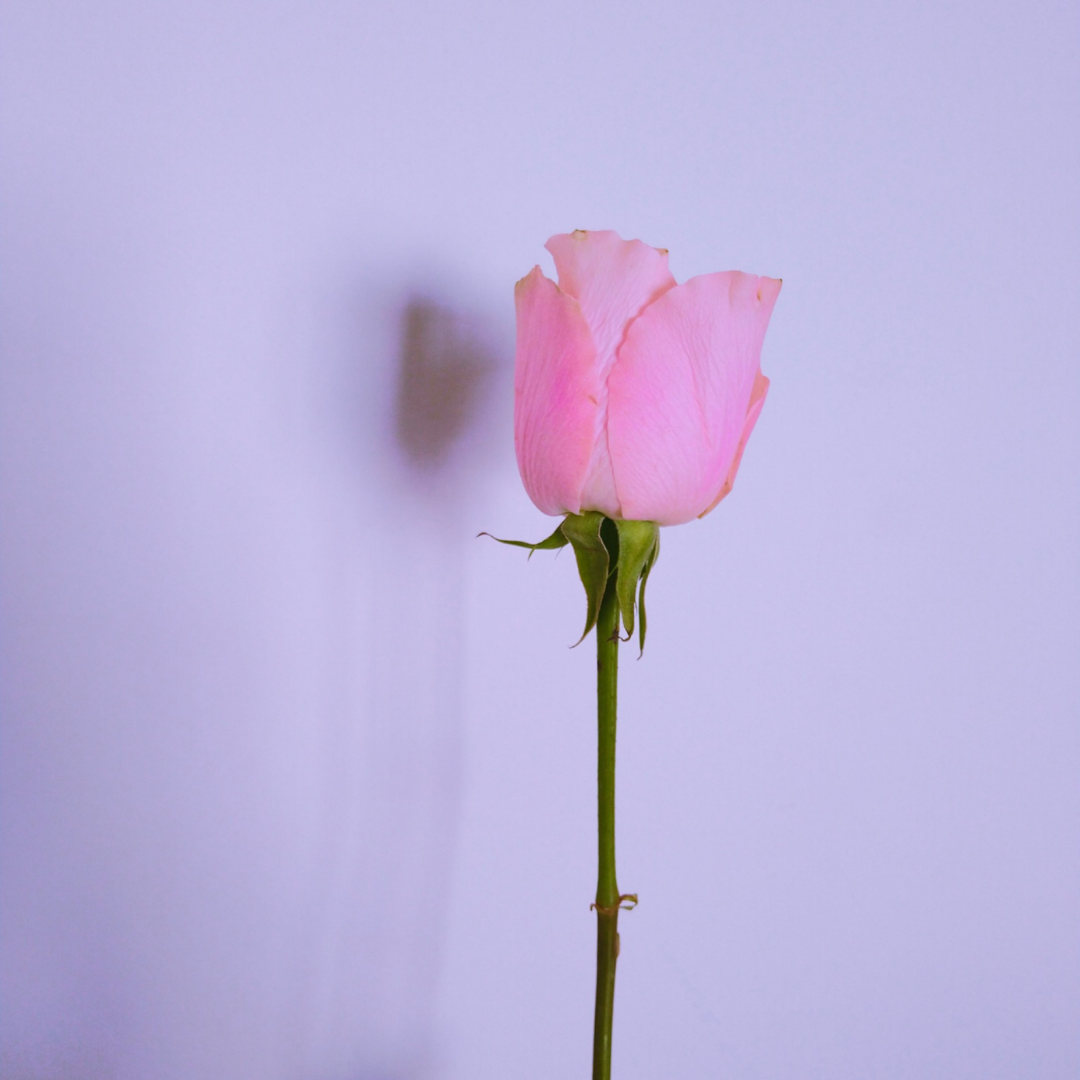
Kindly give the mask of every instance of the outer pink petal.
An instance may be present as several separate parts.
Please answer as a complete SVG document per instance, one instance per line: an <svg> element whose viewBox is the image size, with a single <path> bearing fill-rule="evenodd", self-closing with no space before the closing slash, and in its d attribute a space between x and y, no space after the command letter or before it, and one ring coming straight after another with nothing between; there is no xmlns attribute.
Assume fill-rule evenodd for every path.
<svg viewBox="0 0 1080 1080"><path fill-rule="evenodd" d="M595 347L577 301L559 289L536 267L515 286L517 333L515 376L515 445L520 473L527 492L540 510L551 515L580 512L581 495L595 440L596 416L601 389L597 371Z"/></svg>
<svg viewBox="0 0 1080 1080"><path fill-rule="evenodd" d="M763 407L770 383L759 371L755 378L741 436L733 460L722 488L712 503L700 516L704 516L716 507L719 503L732 489L745 448Z"/></svg>
<svg viewBox="0 0 1080 1080"><path fill-rule="evenodd" d="M780 281L734 272L698 276L664 294L631 324L609 379L608 441L616 486L624 519L653 520L665 525L684 523L704 513L723 496L725 484L734 479L739 456L763 402L765 387L756 381L760 375L760 352L771 312L780 288ZM753 402L755 386L762 392Z"/></svg>
<svg viewBox="0 0 1080 1080"><path fill-rule="evenodd" d="M653 248L638 240L624 241L613 231L579 231L554 236L545 245L555 259L561 289L579 301L596 347L596 360L601 386L593 450L582 495L582 508L599 510L611 516L620 516L620 508L615 488L606 435L607 403L606 380L629 325L647 306L677 284L668 268L666 251Z"/></svg>
<svg viewBox="0 0 1080 1080"><path fill-rule="evenodd" d="M605 375L632 319L677 283L668 268L667 251L653 248L638 240L624 241L613 230L593 231L578 230L569 234L560 234L550 238L545 246L553 256L558 273L559 287L578 300L596 345L598 362Z"/></svg>

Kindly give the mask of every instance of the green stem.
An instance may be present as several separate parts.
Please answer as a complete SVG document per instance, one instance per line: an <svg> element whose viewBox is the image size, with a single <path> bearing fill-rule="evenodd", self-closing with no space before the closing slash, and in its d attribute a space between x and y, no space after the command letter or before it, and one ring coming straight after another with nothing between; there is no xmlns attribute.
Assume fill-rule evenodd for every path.
<svg viewBox="0 0 1080 1080"><path fill-rule="evenodd" d="M595 905L598 918L596 996L594 1030L593 1080L610 1080L613 1011L616 964L619 948L617 926L620 896L616 878L615 855L615 763L619 611L616 590L616 575L612 574L608 580L597 623L598 715L598 808L599 870Z"/></svg>

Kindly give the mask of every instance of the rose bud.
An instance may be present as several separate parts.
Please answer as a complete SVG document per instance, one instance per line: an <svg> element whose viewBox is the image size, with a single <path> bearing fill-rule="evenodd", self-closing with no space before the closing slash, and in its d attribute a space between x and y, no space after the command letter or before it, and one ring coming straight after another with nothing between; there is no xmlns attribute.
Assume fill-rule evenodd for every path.
<svg viewBox="0 0 1080 1080"><path fill-rule="evenodd" d="M536 267L516 285L515 447L522 480L536 507L551 516L597 511L617 521L648 521L663 525L680 524L708 513L731 489L747 441L763 405L769 382L760 372L760 351L781 281L734 271L701 275L677 285L667 266L667 252L636 241L624 241L613 231L578 232L553 236L547 243L558 272L557 286Z"/></svg>

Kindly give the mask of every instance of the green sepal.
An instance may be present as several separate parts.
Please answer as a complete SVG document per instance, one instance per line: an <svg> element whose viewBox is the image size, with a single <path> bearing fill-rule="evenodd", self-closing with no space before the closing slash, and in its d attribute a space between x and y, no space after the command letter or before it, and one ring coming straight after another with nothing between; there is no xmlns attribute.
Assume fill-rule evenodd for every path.
<svg viewBox="0 0 1080 1080"><path fill-rule="evenodd" d="M537 543L501 539L485 532L477 534L490 537L501 543L528 549L531 556L535 551L558 549L570 544L574 549L579 575L586 592L587 612L585 628L577 644L586 637L596 624L605 592L612 574L617 574L616 586L618 606L627 641L631 638L637 624L640 649L643 653L646 631L645 588L648 577L659 555L660 528L655 522L609 520L601 512L590 511L580 514L568 514L551 535Z"/></svg>
<svg viewBox="0 0 1080 1080"><path fill-rule="evenodd" d="M529 550L529 559L536 550L550 550L565 547L569 541L562 530L561 523L552 534L538 543L532 543L498 538L487 532L481 532L477 536L487 536L503 544L525 548Z"/></svg>
<svg viewBox="0 0 1080 1080"><path fill-rule="evenodd" d="M640 633L640 647L643 652L645 625L643 599L645 579L658 553L659 539L659 525L649 521L617 521L618 543L617 591L620 612L627 641L632 637L635 625L635 611L639 580L641 584L641 601L637 601L641 606Z"/></svg>
<svg viewBox="0 0 1080 1080"><path fill-rule="evenodd" d="M579 574L587 595L587 615L585 628L577 644L583 640L596 624L611 568L611 556L600 532L606 517L601 512L589 511L579 515L569 514L560 527L564 535L574 548Z"/></svg>
<svg viewBox="0 0 1080 1080"><path fill-rule="evenodd" d="M639 607L639 658L643 654L646 632L645 588L649 575L659 556L660 541L659 528L657 527L654 546L651 553L642 570L638 603Z"/></svg>

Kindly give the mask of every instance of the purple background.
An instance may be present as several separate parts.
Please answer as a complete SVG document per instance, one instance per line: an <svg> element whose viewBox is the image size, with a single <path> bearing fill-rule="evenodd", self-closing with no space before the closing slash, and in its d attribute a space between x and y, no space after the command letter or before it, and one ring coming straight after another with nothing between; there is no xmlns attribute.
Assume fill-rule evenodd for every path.
<svg viewBox="0 0 1080 1080"><path fill-rule="evenodd" d="M1080 667L1078 344L1080 337L1080 17L1075 3L617 3L41 2L5 5L2 32L2 937L2 1073L7 1079L472 1080L585 1076L591 1035L594 748L591 645L572 652L584 607L571 560L499 548L476 532L537 539L551 529L518 485L511 434L512 289L554 231L607 227L669 249L676 277L735 267L785 278L762 362L774 385L731 499L705 521L668 531L650 590L650 644L640 664L625 652L620 738L620 883L643 901L624 921L614 1043L617 1077L1073 1079L1080 1071Z"/></svg>

